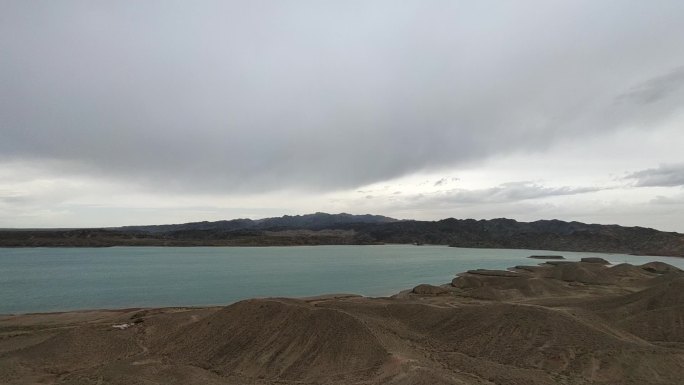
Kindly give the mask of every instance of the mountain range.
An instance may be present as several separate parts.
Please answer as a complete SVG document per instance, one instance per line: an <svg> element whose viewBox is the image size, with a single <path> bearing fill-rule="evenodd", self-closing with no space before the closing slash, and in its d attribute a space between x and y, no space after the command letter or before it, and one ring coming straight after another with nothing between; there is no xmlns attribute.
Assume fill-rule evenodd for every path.
<svg viewBox="0 0 684 385"><path fill-rule="evenodd" d="M523 222L502 218L487 220L461 219L450 218L437 221L401 220L379 215L328 214L320 213L259 219L240 219L167 225L129 226L112 228L4 230L0 231L0 246L11 247L63 246L67 247L138 246L259 246L373 244L393 243L404 244L437 244L458 247L532 249L567 251L586 251L684 257L684 234L660 231L649 228L567 222L559 220L542 220L531 222Z"/></svg>

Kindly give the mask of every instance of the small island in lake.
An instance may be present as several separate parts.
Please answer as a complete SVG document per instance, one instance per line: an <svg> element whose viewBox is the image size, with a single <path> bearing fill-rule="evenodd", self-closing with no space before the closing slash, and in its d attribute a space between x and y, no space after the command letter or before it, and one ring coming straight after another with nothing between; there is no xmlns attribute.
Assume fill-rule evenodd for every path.
<svg viewBox="0 0 684 385"><path fill-rule="evenodd" d="M535 259L552 260L563 260L566 258L560 255L532 255L527 258Z"/></svg>

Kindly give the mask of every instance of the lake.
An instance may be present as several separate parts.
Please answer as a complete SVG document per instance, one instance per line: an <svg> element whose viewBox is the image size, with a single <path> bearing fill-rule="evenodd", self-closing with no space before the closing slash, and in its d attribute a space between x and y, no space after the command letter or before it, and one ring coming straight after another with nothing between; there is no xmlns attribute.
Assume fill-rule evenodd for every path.
<svg viewBox="0 0 684 385"><path fill-rule="evenodd" d="M123 247L101 248L0 248L0 314L114 308L216 305L232 303L246 298L273 296L296 297L333 293L353 293L371 296L387 296L421 283L442 284L449 282L456 273L475 268L502 269L516 265L541 263L526 257L535 254L560 254L571 260L592 256L602 257L614 263L628 262L636 265L656 260L684 268L684 258L648 257L614 254L522 250L453 248L441 246L381 245L375 246L236 247Z"/></svg>

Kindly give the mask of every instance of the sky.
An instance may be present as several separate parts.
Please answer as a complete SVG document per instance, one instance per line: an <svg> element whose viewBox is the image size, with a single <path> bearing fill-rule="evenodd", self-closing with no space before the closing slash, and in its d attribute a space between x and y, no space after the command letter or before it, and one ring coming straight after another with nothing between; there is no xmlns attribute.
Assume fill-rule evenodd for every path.
<svg viewBox="0 0 684 385"><path fill-rule="evenodd" d="M318 211L381 214L403 219L435 220L449 217L484 219L504 217L525 221L556 219L684 231L684 2L678 0L504 1L375 0L103 1L0 0L0 228L89 227L167 223L304 214Z"/></svg>

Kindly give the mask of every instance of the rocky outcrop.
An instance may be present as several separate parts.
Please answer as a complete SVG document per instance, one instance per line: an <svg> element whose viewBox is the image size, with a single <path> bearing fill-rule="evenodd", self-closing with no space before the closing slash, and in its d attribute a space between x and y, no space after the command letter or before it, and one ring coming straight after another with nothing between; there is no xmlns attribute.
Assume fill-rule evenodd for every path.
<svg viewBox="0 0 684 385"><path fill-rule="evenodd" d="M441 295L448 294L450 291L442 287L426 284L422 284L413 288L412 291L413 294L422 295Z"/></svg>

